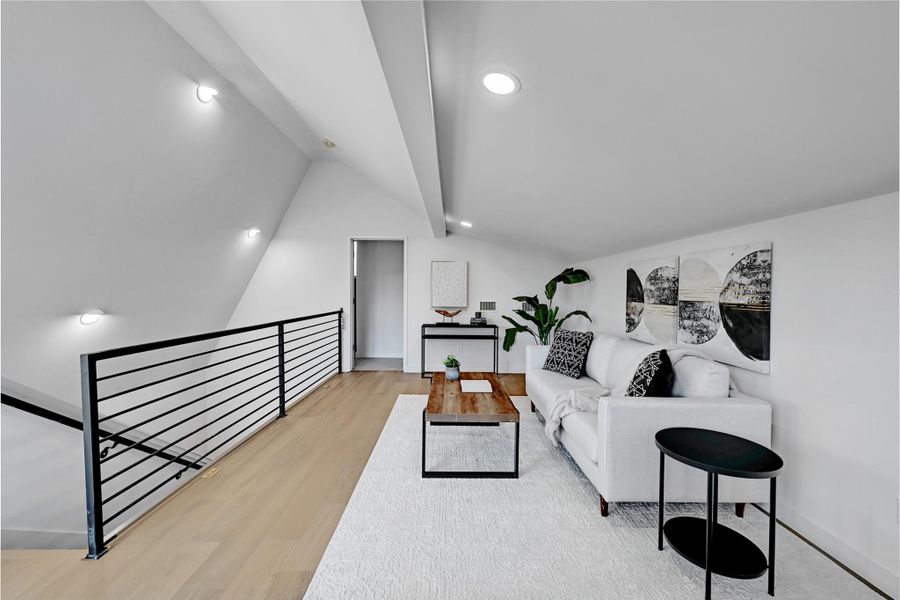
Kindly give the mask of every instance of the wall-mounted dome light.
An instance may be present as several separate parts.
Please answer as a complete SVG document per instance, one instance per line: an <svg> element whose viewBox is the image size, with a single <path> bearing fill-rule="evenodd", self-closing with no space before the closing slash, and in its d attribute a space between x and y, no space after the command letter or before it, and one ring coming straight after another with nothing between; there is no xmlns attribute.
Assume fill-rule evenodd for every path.
<svg viewBox="0 0 900 600"><path fill-rule="evenodd" d="M460 221L459 224L463 227L468 228L472 228L473 226L471 222L467 221Z"/></svg>
<svg viewBox="0 0 900 600"><path fill-rule="evenodd" d="M481 80L482 85L489 91L495 94L502 95L510 95L519 91L520 87L519 80L513 75L507 72L495 71L482 73Z"/></svg>
<svg viewBox="0 0 900 600"><path fill-rule="evenodd" d="M211 87L204 85L198 85L196 92L197 98L203 103L207 103L211 102L214 97L218 94L217 90Z"/></svg>
<svg viewBox="0 0 900 600"><path fill-rule="evenodd" d="M82 314L79 319L81 324L86 326L91 325L97 322L105 315L104 311L97 309L92 309Z"/></svg>
<svg viewBox="0 0 900 600"><path fill-rule="evenodd" d="M333 149L336 147L336 143L328 137L326 136L327 137L323 137L323 145L328 149Z"/></svg>
<svg viewBox="0 0 900 600"><path fill-rule="evenodd" d="M259 236L261 232L258 228L252 228L248 230L246 234L249 239L253 239Z"/></svg>

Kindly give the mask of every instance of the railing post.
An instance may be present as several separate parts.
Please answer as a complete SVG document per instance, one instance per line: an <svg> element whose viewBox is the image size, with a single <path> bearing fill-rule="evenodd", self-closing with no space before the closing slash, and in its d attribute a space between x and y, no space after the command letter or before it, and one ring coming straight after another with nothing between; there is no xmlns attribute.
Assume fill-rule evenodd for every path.
<svg viewBox="0 0 900 600"><path fill-rule="evenodd" d="M343 328L343 308L340 308L338 316L338 374L343 372L342 366L343 344L342 342L343 336L342 332Z"/></svg>
<svg viewBox="0 0 900 600"><path fill-rule="evenodd" d="M88 548L87 558L98 559L107 551L104 541L100 459L97 390L97 377L96 360L92 355L81 355L81 364L84 454Z"/></svg>
<svg viewBox="0 0 900 600"><path fill-rule="evenodd" d="M284 328L284 323L278 325L278 355L279 365L278 369L279 377L279 413L278 418L286 417L285 367Z"/></svg>

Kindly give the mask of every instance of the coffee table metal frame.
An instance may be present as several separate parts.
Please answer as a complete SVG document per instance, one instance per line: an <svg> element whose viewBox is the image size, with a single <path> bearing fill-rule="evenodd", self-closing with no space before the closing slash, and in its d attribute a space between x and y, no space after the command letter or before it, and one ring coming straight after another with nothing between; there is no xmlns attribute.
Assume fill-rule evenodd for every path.
<svg viewBox="0 0 900 600"><path fill-rule="evenodd" d="M427 407L423 409L422 418L422 478L518 478L519 466L520 422L520 415L513 405L514 414L479 413L470 411L465 414L459 413L428 414ZM445 470L426 470L427 431L429 424L433 426L497 426L506 422L513 423L515 428L513 455L514 465L512 471L467 471ZM485 379L491 382L493 389L501 391L505 397L510 403L508 395L502 391L502 385L493 374L479 373L461 373L462 379ZM435 373L433 384L444 384L444 373ZM476 392L466 396L477 396Z"/></svg>

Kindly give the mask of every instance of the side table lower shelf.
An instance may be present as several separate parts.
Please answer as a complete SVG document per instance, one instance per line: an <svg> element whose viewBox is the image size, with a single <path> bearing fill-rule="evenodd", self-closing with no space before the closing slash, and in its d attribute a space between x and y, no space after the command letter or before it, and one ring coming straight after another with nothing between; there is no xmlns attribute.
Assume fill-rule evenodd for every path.
<svg viewBox="0 0 900 600"><path fill-rule="evenodd" d="M716 523L714 529L715 551L712 558L711 571L716 574L739 579L755 579L766 573L768 565L765 555L754 543L739 533L723 525ZM674 517L665 522L663 530L666 539L672 548L681 556L701 568L706 568L706 546L707 524L705 519L694 517Z"/></svg>

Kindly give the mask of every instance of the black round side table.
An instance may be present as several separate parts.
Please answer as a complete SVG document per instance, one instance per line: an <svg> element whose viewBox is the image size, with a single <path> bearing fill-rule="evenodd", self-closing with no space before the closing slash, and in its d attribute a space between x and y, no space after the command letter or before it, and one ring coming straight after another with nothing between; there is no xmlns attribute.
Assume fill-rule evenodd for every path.
<svg viewBox="0 0 900 600"><path fill-rule="evenodd" d="M668 428L658 432L655 437L660 453L659 488L659 518L658 549L663 551L663 535L678 554L706 570L705 585L705 599L711 599L711 573L733 578L748 579L759 577L768 570L768 594L774 596L776 501L776 479L783 467L783 461L775 452L759 444L737 436L711 430L692 428ZM770 479L769 550L767 559L756 545L738 532L717 523L718 475L756 479ZM677 517L664 521L664 472L666 455L678 461L707 472L707 518Z"/></svg>

